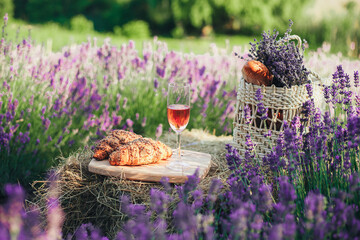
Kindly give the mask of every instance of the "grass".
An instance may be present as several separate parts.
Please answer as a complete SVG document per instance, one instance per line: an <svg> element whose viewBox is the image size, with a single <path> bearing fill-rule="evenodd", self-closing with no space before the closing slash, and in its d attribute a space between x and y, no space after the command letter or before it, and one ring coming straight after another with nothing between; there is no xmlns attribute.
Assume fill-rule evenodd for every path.
<svg viewBox="0 0 360 240"><path fill-rule="evenodd" d="M54 23L49 23L41 25L31 25L22 21L12 19L14 20L9 21L9 26L7 27L7 31L9 39L22 39L27 38L30 34L32 39L38 44L44 44L48 50L57 51L61 50L65 46L69 46L73 44L79 44L95 37L98 41L98 45L101 45L106 38L110 38L113 45L119 46L128 42L130 38L116 35L112 33L86 32L75 32L60 26ZM170 50L182 52L192 52L196 54L203 54L209 51L211 43L215 43L220 48L230 47L231 50L235 46L242 46L247 45L254 38L250 36L237 36L217 35L214 37L189 37L182 39L177 39L165 37L159 37L159 40L166 42ZM151 41L153 38L143 39L135 39L131 38L135 43L135 45L139 51L142 45L142 42L147 40Z"/></svg>

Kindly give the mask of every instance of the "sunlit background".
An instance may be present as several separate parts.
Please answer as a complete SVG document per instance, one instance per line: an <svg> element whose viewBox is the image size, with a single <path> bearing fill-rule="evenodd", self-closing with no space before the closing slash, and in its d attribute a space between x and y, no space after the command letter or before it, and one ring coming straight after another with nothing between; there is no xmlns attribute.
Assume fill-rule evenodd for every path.
<svg viewBox="0 0 360 240"><path fill-rule="evenodd" d="M293 32L308 40L310 49L316 49L325 42L330 44L332 52L341 52L351 57L359 57L360 21L360 0L258 0L254 1L242 0L99 0L0 0L0 12L3 16L6 12L15 19L9 22L13 29L20 29L18 35L25 36L30 33L33 40L45 44L49 48L56 51L69 44L86 41L88 37L96 37L100 40L110 36L114 44L121 44L131 38L140 43L136 45L141 47L141 42L156 35L167 43L172 50L202 53L207 51L210 43L214 42L220 46L225 46L228 38L230 46L246 44L255 37L259 36L262 31L276 29L283 32L287 27L289 18L294 21ZM15 36L15 30L8 34Z"/></svg>
<svg viewBox="0 0 360 240"><path fill-rule="evenodd" d="M91 147L111 129L125 129L147 137L158 138L170 129L166 116L167 83L176 79L187 79L191 84L191 118L187 130L202 129L214 135L231 135L236 112L237 88L244 62L234 55L246 56L253 38L260 39L263 32L277 30L282 38L289 25L289 19L293 20L292 32L307 40L309 48L305 52L304 65L328 81L341 63L347 73L353 75L355 70L360 69L359 49L360 29L360 1L342 0L175 0L0 0L0 24L2 28L0 46L0 159L0 190L2 183L19 182L26 186L60 161L59 155L67 157L80 148Z"/></svg>
<svg viewBox="0 0 360 240"><path fill-rule="evenodd" d="M357 239L360 234L360 85L359 81L360 59L360 0L0 0L0 239L59 239L62 233L65 239L103 239L101 234L115 239L190 239L264 239ZM160 140L171 147L175 147L175 134L168 123L167 110L168 83L180 80L190 83L190 120L183 135L182 149L210 153L212 162L208 175L201 181L194 175L182 186L151 184L97 176L88 171L94 148L113 129L132 131L142 136ZM250 59L261 61L291 89L272 86L271 91L244 83L242 71ZM275 28L282 38L289 25L289 19L293 20L292 32L308 42L305 56L292 45L270 39ZM268 148L269 142L274 151L263 159L257 149ZM306 89L309 97L292 98ZM296 113L301 114L286 124L284 120ZM270 142L280 135L276 146ZM277 131L267 131L270 123ZM251 49L249 43L260 39ZM253 125L238 125L248 121ZM265 30L272 33L260 36ZM238 152L247 152L241 157ZM313 76L306 78L311 71ZM234 143L235 149L228 142Z"/></svg>

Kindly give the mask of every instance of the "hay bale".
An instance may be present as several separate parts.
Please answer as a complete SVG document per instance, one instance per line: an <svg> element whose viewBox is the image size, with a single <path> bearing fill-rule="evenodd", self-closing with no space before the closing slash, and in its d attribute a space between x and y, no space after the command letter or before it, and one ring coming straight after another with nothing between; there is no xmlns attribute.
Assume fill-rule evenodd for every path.
<svg viewBox="0 0 360 240"><path fill-rule="evenodd" d="M160 183L153 183L127 180L99 175L92 173L88 171L88 165L91 160L93 152L87 148L63 160L61 164L55 169L59 176L58 182L56 190L62 207L65 213L65 221L63 227L64 236L73 232L83 223L91 223L101 229L104 234L111 238L115 237L116 233L121 230L121 226L126 217L120 210L120 196L124 194L128 195L133 203L138 204L150 205L150 197L149 193L151 188L164 189ZM211 167L207 176L201 180L199 186L206 194L213 178L220 178L224 184L229 174L225 158L225 144L232 142L232 137L217 137L200 130L193 130L191 131L185 131L182 135L182 147L185 149L209 153L212 157ZM36 196L34 202L44 211L46 211L46 200L49 193L46 181L38 181L33 184ZM176 135L171 133L163 136L162 141L172 147L176 145ZM170 203L170 208L175 208L176 202ZM171 195L176 196L175 187Z"/></svg>

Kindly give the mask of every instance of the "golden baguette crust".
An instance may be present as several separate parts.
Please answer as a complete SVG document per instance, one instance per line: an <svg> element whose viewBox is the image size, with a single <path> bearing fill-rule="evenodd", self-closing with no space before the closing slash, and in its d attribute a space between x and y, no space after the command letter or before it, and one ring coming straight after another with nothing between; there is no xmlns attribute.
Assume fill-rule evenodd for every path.
<svg viewBox="0 0 360 240"><path fill-rule="evenodd" d="M268 68L262 63L258 61L252 60L250 61L249 61L243 66L242 70L243 78L248 82L257 85L261 85L270 86L272 85L273 77L270 72Z"/></svg>

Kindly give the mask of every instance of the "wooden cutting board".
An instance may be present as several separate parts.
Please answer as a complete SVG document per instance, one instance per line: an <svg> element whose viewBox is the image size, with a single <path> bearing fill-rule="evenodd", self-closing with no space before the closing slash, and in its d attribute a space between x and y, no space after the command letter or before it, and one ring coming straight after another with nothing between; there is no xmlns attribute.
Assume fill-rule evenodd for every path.
<svg viewBox="0 0 360 240"><path fill-rule="evenodd" d="M170 183L184 183L187 179L187 175L193 175L198 168L199 170L199 177L204 178L208 172L210 168L211 162L211 156L210 154L186 150L182 150L182 161L190 165L181 171L175 171L171 169L167 168L168 163L174 159L172 158L165 161L163 160L156 164L145 165L139 166L113 166L109 164L108 160L99 161L92 159L88 167L89 171L94 173L108 176L119 177L125 179L146 181L153 182L160 182L162 177L168 177Z"/></svg>

